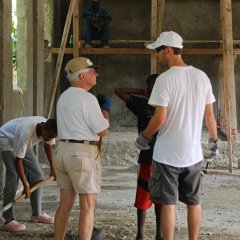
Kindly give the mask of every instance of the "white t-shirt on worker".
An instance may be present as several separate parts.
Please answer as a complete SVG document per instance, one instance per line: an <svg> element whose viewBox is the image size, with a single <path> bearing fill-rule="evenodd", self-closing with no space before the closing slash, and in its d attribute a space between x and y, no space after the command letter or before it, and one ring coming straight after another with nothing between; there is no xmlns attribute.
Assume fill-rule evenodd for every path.
<svg viewBox="0 0 240 240"><path fill-rule="evenodd" d="M37 124L41 123L42 122L46 122L47 120L46 118L39 116L31 116L27 117L19 118L11 120L5 124L0 128L0 138L7 138L9 141L0 149L4 151L11 150L12 150L16 156L20 158L24 158L26 153L27 147L31 147L31 148L36 144L42 140L42 137L38 138L37 136L36 129ZM46 143L51 145L55 143L55 139L50 140L52 141L50 141ZM4 143L4 139L2 142Z"/></svg>
<svg viewBox="0 0 240 240"><path fill-rule="evenodd" d="M212 87L209 79L204 72L191 66L183 67L174 66L159 76L156 81L149 100L149 104L153 106L162 106L167 107L167 117L165 123L160 127L154 149L153 158L155 161L176 167L187 167L195 164L203 159L201 140L202 127L205 108L206 104L214 103L215 98L212 92Z"/></svg>
<svg viewBox="0 0 240 240"><path fill-rule="evenodd" d="M57 115L58 135L59 139L70 139L81 140L98 141L99 139L98 133L108 128L109 124L108 120L104 117L102 113L96 97L82 88L70 87L64 92L63 92L58 101L57 106Z"/></svg>

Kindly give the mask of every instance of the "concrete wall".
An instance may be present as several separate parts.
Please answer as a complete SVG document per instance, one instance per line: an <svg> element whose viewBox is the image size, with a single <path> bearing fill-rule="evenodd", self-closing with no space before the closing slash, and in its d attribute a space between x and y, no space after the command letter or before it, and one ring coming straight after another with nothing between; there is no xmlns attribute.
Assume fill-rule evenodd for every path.
<svg viewBox="0 0 240 240"><path fill-rule="evenodd" d="M0 47L1 55L1 64L0 68L1 80L1 92L0 96L2 104L1 124L2 124L13 118L30 115L44 115L43 107L44 103L43 95L45 91L45 88L43 75L44 71L43 58L43 42L40 43L41 37L43 40L43 32L40 37L39 33L44 26L44 10L44 2L40 0L33 1L29 0L18 0L17 3L18 30L17 37L18 37L17 44L17 60L18 86L23 90L23 95L19 94L19 92L13 88L12 57L12 49L11 30L12 26L11 5L11 1L0 0L0 11L4 14L1 14L2 21L1 22L1 30L3 34L0 35L2 43Z"/></svg>
<svg viewBox="0 0 240 240"><path fill-rule="evenodd" d="M113 105L111 112L111 127L115 129L122 126L136 126L136 118L126 108L124 103L114 95L114 88L127 86L138 87L145 87L145 80L150 73L150 56L123 56L119 55L113 56L97 56L87 56L95 63L99 66L99 72L98 85L91 91L95 94L101 93L109 95L112 101ZM174 1L165 1L165 9L163 25L163 30L173 30L179 33L186 40L216 40L221 39L220 24L220 8L219 1L210 1L206 0L198 1L186 1L182 0ZM150 29L151 1L147 0L143 0L139 1L135 0L130 1L126 0L119 1L103 0L101 5L108 10L113 19L111 39L150 39ZM211 80L216 98L218 97L219 77L219 66L222 56L184 56L184 60L189 64L201 69L206 72ZM238 29L240 1L233 1L234 37L236 39L240 37L239 27ZM238 82L239 74L239 66L236 65L236 83L237 93L239 90ZM62 76L62 91L68 86L66 77ZM92 1L84 0L83 6L89 5ZM69 55L64 62L64 65L69 57ZM111 47L118 47L116 45ZM217 112L217 106L215 108Z"/></svg>
<svg viewBox="0 0 240 240"><path fill-rule="evenodd" d="M12 90L11 55L11 40L10 36L11 26L11 1L0 0L1 21L1 41L0 49L2 58L0 59L1 63L0 72L2 81L0 86L1 90L1 124L12 118L24 115L39 114L44 116L47 107L53 75L55 68L56 55L51 56L41 65L43 61L41 54L43 46L42 39L42 30L44 22L43 17L44 2L38 0L33 3L29 0L18 0L18 14L24 28L20 29L23 37L19 37L19 42L22 42L18 50L20 61L26 61L25 68L19 72L20 85L23 89L24 95L22 96ZM120 56L122 55L106 56L89 56L99 67L99 74L98 85L91 91L95 94L101 93L109 95L113 103L113 107L111 111L111 124L112 128L117 128L123 126L136 126L136 119L126 108L123 102L114 95L114 87L132 86L145 87L145 80L150 73L150 56ZM163 30L174 30L180 33L186 40L206 39L208 40L221 38L219 19L219 2L203 0L201 1L186 1L182 0L174 1L168 0L165 4L165 9L163 25ZM111 39L150 39L150 19L151 1L147 0L143 0L139 1L135 0L130 1L126 0L119 2L108 0L103 0L102 6L108 10L113 18ZM47 14L45 29L45 37L50 39L54 47L60 46L60 42L68 8L69 0L54 1L50 0L46 0L48 8L45 9ZM215 94L217 97L217 90L220 77L218 73L218 69L221 56L184 56L185 61L205 71L209 76L212 82ZM240 29L238 29L240 0L233 1L233 25L234 39L240 39ZM239 102L239 80L240 66L238 57L235 68L236 80L237 102ZM59 84L59 91L61 92L69 86L64 71L62 71L61 80ZM72 56L69 55L64 57L63 67ZM90 0L84 0L84 6L90 3ZM34 34L33 29L38 29L38 34ZM25 108L24 110L21 101L22 97ZM54 20L50 19L54 14Z"/></svg>

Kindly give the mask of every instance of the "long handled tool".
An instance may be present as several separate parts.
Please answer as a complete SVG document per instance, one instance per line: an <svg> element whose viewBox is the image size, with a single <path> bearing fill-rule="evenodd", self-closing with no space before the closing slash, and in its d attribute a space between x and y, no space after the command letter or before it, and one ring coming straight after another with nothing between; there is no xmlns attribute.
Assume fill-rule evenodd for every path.
<svg viewBox="0 0 240 240"><path fill-rule="evenodd" d="M205 169L202 169L201 172L204 177L204 174L207 174L207 170L208 168L209 162L207 161Z"/></svg>
<svg viewBox="0 0 240 240"><path fill-rule="evenodd" d="M45 185L54 180L54 178L55 177L51 176L38 183L31 188L30 189L30 193L34 192L34 191L40 187ZM24 194L21 195L15 198L13 202L10 203L3 207L3 208L0 214L2 215L2 213L10 208L16 203L22 201L26 196L25 192Z"/></svg>

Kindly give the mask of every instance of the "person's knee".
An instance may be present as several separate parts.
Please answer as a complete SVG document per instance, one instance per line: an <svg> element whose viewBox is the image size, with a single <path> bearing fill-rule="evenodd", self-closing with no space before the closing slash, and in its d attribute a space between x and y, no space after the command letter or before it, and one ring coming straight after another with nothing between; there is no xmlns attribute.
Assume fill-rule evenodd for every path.
<svg viewBox="0 0 240 240"><path fill-rule="evenodd" d="M85 195L80 195L80 206L81 210L88 211L94 211L96 206L96 194L83 194Z"/></svg>
<svg viewBox="0 0 240 240"><path fill-rule="evenodd" d="M37 184L41 182L42 180L43 182L44 176L40 171L38 174L37 174L33 177L30 176L29 179L27 176L30 186L31 187L32 187Z"/></svg>
<svg viewBox="0 0 240 240"><path fill-rule="evenodd" d="M69 212L72 208L76 199L76 193L71 189L61 189L61 193L60 200L59 209L63 210L61 211Z"/></svg>
<svg viewBox="0 0 240 240"><path fill-rule="evenodd" d="M86 211L95 211L96 204L92 203L86 203L88 204L85 203L83 204L79 204L81 205L80 208L81 210Z"/></svg>

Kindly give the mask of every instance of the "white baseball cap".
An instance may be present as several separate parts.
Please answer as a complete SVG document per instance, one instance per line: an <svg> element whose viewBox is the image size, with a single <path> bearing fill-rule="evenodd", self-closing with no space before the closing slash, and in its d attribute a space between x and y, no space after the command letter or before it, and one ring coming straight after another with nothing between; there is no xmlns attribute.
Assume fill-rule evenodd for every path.
<svg viewBox="0 0 240 240"><path fill-rule="evenodd" d="M155 49L161 46L165 46L178 48L182 49L183 47L182 42L183 44L183 40L181 36L177 33L173 31L164 31L166 32L162 32L156 40L156 41L151 44L147 45L147 48L151 49Z"/></svg>

